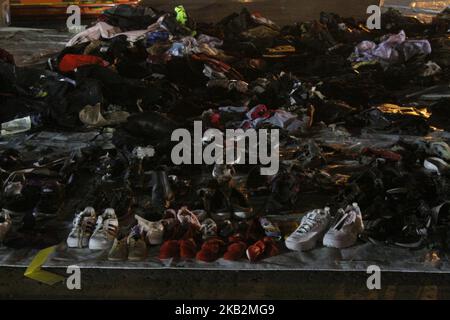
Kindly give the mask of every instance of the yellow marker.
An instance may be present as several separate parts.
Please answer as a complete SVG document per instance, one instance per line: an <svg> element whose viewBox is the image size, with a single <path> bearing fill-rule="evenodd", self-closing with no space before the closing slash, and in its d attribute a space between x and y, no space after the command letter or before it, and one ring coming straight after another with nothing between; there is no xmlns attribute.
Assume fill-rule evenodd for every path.
<svg viewBox="0 0 450 320"><path fill-rule="evenodd" d="M38 252L26 270L24 276L49 285L53 285L56 283L61 282L65 279L64 277L41 269L41 267L47 260L49 255L55 251L56 246L52 246L42 250Z"/></svg>

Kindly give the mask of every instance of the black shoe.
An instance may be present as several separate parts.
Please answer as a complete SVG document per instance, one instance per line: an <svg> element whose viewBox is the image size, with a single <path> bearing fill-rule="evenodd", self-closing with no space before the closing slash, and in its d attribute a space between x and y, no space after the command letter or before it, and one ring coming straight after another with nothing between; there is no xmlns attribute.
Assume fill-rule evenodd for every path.
<svg viewBox="0 0 450 320"><path fill-rule="evenodd" d="M287 172L283 172L278 174L271 182L271 193L268 199L266 206L266 214L282 214L296 207L297 202L300 189L300 183L296 176L291 173Z"/></svg>
<svg viewBox="0 0 450 320"><path fill-rule="evenodd" d="M389 244L391 239L392 235L397 234L401 231L402 226L399 220L393 218L389 219L385 218L378 218L380 219L366 221L364 222L365 226L364 232L359 236L363 241L370 242L374 244L381 245Z"/></svg>
<svg viewBox="0 0 450 320"><path fill-rule="evenodd" d="M125 178L129 185L134 189L142 189L144 185L144 176L142 166L142 160L138 159L133 159L133 160L130 165L125 176Z"/></svg>
<svg viewBox="0 0 450 320"><path fill-rule="evenodd" d="M216 164L214 167L212 174L213 178L217 181L219 185L228 185L231 181L235 172L234 168L230 165Z"/></svg>
<svg viewBox="0 0 450 320"><path fill-rule="evenodd" d="M152 189L152 206L154 213L162 217L166 209L169 208L171 203L174 199L174 194L172 191L166 171L152 171L151 175L151 179L150 186Z"/></svg>
<svg viewBox="0 0 450 320"><path fill-rule="evenodd" d="M217 222L227 220L231 218L232 208L231 208L229 199L223 192L219 190L215 190L211 197L207 200L208 204L208 210L210 214L211 218L212 218Z"/></svg>
<svg viewBox="0 0 450 320"><path fill-rule="evenodd" d="M27 213L31 213L33 209L38 201L40 196L40 189L38 186L28 185L24 182L10 182L6 186L2 196L2 209L9 213L12 219L15 224L22 222L22 220Z"/></svg>
<svg viewBox="0 0 450 320"><path fill-rule="evenodd" d="M401 233L393 237L393 243L397 246L404 248L408 248L417 249L423 247L427 238L428 234L428 230L431 224L431 217L423 224L419 224L415 222L406 225L402 228Z"/></svg>
<svg viewBox="0 0 450 320"><path fill-rule="evenodd" d="M116 215L119 220L119 224L123 219L127 219L131 214L131 208L135 201L134 195L132 190L126 185L124 185L122 181L113 182L107 183L102 184L95 189L95 198L91 199L88 199L88 202L93 203L93 207L100 212L101 212L108 208L114 208Z"/></svg>
<svg viewBox="0 0 450 320"><path fill-rule="evenodd" d="M33 215L37 221L47 219L51 219L57 217L64 200L63 186L57 182L45 185L41 189L40 198L33 211Z"/></svg>
<svg viewBox="0 0 450 320"><path fill-rule="evenodd" d="M236 228L234 224L229 220L225 220L219 224L219 236L226 239L230 236L236 233Z"/></svg>
<svg viewBox="0 0 450 320"><path fill-rule="evenodd" d="M98 180L99 184L104 183L110 183L120 181L124 178L126 166L124 160L117 156L113 156L109 154L99 157L99 165L96 167L95 172L99 179Z"/></svg>

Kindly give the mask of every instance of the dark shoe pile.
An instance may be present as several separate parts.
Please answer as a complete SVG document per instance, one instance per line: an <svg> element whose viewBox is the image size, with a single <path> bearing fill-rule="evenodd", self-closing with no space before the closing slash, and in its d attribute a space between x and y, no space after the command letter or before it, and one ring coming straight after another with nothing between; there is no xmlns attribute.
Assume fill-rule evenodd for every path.
<svg viewBox="0 0 450 320"><path fill-rule="evenodd" d="M93 131L112 133L111 143L103 147L84 147L60 158L37 160L43 155L33 155L33 150L4 149L0 156L1 193L3 238L6 245L11 234L32 232L46 220L67 220L73 212L77 212L67 243L69 248L109 249L109 261L146 259L149 246L160 246L159 259L195 259L206 262L247 258L256 261L279 254L283 249L283 236L289 249L304 251L314 248L318 240L328 247L345 248L360 240L409 248L429 246L447 250L450 207L450 151L445 130L450 127L446 110L450 108L450 78L448 21L443 14L429 25L389 10L382 17L383 24L381 30L368 30L361 21L323 12L318 20L281 27L259 14L244 9L213 24L194 22L181 5L168 13L148 7L119 5L106 11L94 25L74 37L59 55L50 59L46 70L14 66L14 57L0 49L0 118L2 139L31 135L42 131L63 132ZM174 164L171 160L173 130L183 127L189 133L195 132L194 121L202 121L202 134L209 129L279 130L280 167L276 175L260 175L261 164ZM296 226L280 231L272 215L306 213Z"/></svg>

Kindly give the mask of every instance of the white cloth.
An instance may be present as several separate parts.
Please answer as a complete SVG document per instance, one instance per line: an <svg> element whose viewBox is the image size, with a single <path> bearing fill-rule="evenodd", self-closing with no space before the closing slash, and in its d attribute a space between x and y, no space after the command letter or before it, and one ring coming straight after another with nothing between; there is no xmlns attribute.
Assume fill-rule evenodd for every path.
<svg viewBox="0 0 450 320"><path fill-rule="evenodd" d="M117 36L124 35L126 36L128 41L135 42L143 38L149 32L148 29L142 30L136 30L124 32L121 32L120 28L112 26L104 22L99 22L94 26L74 36L66 45L68 47L78 44L95 40L99 40L101 38L109 39Z"/></svg>
<svg viewBox="0 0 450 320"><path fill-rule="evenodd" d="M74 36L66 45L68 47L78 44L91 41L93 40L97 40L101 38L110 38L122 31L119 28L112 26L104 22L99 22L94 26Z"/></svg>

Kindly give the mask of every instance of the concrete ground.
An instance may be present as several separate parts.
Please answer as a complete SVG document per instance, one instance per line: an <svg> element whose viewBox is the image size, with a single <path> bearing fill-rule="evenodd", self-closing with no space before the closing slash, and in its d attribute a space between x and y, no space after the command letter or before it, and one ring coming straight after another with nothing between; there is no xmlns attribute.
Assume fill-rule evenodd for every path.
<svg viewBox="0 0 450 320"><path fill-rule="evenodd" d="M117 270L81 269L81 290L68 290L65 284L61 283L49 286L24 277L24 268L0 268L0 299L164 299L329 299L450 299L450 275L406 273L381 273L381 290L368 290L366 284L369 275L365 273L341 272L297 272L213 271L168 270ZM51 271L65 275L65 269Z"/></svg>

